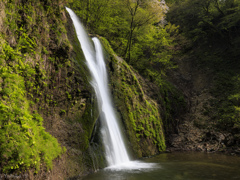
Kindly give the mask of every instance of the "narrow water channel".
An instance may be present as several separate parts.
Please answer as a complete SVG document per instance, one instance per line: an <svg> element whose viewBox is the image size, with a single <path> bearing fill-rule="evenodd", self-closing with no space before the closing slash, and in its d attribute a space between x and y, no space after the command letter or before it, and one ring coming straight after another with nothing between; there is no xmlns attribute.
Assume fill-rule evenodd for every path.
<svg viewBox="0 0 240 180"><path fill-rule="evenodd" d="M184 153L165 153L154 157L141 160L142 162L147 163L157 163L151 168L144 169L120 170L103 169L95 173L87 176L82 179L85 180L240 180L240 157L223 155L224 154L210 154L197 152L191 153Z"/></svg>

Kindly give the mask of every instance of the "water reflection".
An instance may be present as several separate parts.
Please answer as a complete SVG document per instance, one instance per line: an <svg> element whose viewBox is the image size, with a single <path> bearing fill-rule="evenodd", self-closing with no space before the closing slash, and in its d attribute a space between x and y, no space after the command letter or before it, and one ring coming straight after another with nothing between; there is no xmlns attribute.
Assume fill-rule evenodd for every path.
<svg viewBox="0 0 240 180"><path fill-rule="evenodd" d="M138 168L130 170L105 169L98 172L85 177L84 180L225 180L234 179L232 180L240 179L240 157L228 156L220 154L214 154L198 153L171 153L163 154L150 158L142 160L142 162L147 163L156 163L154 168Z"/></svg>

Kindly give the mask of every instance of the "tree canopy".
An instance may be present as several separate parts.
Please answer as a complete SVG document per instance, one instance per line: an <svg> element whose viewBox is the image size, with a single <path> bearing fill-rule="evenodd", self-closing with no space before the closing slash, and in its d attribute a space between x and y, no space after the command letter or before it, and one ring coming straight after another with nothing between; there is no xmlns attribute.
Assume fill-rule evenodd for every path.
<svg viewBox="0 0 240 180"><path fill-rule="evenodd" d="M171 9L168 14L168 20L177 25L181 25L180 29L186 36L190 38L194 41L199 41L197 40L204 41L202 40L209 41L218 39L223 42L229 44L234 44L232 43L240 44L239 37L240 15L240 8L239 10L240 0L182 0L180 7L177 0L171 7Z"/></svg>
<svg viewBox="0 0 240 180"><path fill-rule="evenodd" d="M168 7L164 1L154 0L97 0L94 1L88 0L77 1L73 1L70 5L75 11L90 32L98 34L108 39L112 46L114 51L144 75L147 76L151 76L154 80L164 74L165 70L169 68L173 68L174 66L171 61L171 59L173 52L172 50L173 42L170 32L177 31L177 27L170 24L166 26L165 15L168 10Z"/></svg>

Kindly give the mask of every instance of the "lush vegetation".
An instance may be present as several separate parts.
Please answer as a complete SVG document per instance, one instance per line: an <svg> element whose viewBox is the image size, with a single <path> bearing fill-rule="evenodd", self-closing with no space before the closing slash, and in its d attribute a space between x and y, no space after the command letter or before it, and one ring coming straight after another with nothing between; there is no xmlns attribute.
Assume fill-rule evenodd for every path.
<svg viewBox="0 0 240 180"><path fill-rule="evenodd" d="M56 121L49 122L46 120L68 117L63 127L74 132L68 137L69 154L73 154L71 158L79 157L78 161L83 163L83 158L89 145L98 112L90 113L95 104L90 92L90 88L85 88L87 80L85 66L79 60L83 58L81 53L75 50L80 48L75 36L67 34L66 27L73 32L73 27L67 23L67 15L64 7L67 3L78 15L90 33L102 36L102 41L110 54L109 69L112 73L112 89L118 109L124 120L124 124L135 152L139 156L153 154L166 149L162 125L165 129L165 134L175 132L176 124L175 120L185 105L184 99L177 89L166 80L166 72L177 67L175 61L183 57L191 59L204 69L211 72L213 76L211 91L212 98L208 103L203 112L215 127L234 133L239 137L240 123L240 75L239 71L240 43L240 0L165 0L129 0L41 0L15 1L0 1L0 74L0 173L21 172L31 168L36 172L44 166L51 168L53 160L64 152L57 140L46 131L43 125L47 126ZM154 102L143 93L149 87L142 87L142 80L138 73L149 81L157 91L151 98L156 98ZM115 52L127 62L122 61L115 56ZM78 164L74 160L70 162L78 169ZM79 128L73 130L75 124ZM71 117L77 111L77 116ZM134 73L133 68L139 72ZM74 57L75 62L70 58ZM80 77L84 73L84 78ZM117 68L121 65L122 69Z"/></svg>
<svg viewBox="0 0 240 180"><path fill-rule="evenodd" d="M212 87L211 88L211 93L213 97L208 104L209 106L205 108L205 113L216 127L233 133L237 133L240 127L239 100L239 67L239 59L240 53L239 49L240 43L240 1L236 0L182 0L184 1L169 0L170 10L167 16L169 21L179 26L180 33L189 40L185 44L185 52L190 55L191 54L192 58L197 60L196 62L204 69L211 72L214 78Z"/></svg>
<svg viewBox="0 0 240 180"><path fill-rule="evenodd" d="M145 1L141 0L98 0L94 1L84 0L78 0L74 1L70 1L69 6L75 11L90 33L97 34L106 38L109 42L114 52L124 59L129 64L143 76L153 82L158 86L159 95L155 97L164 110L161 113L164 123L165 130L170 129L171 124L174 124L174 118L172 114L178 114L179 109L184 103L182 96L176 89L165 80L166 72L170 69L177 68L176 64L172 61L173 55L179 53L179 48L176 40L180 38L178 31L178 27L173 24L166 22L165 17L168 10L168 7L164 1L154 0L149 0ZM172 126L171 129L175 129Z"/></svg>
<svg viewBox="0 0 240 180"><path fill-rule="evenodd" d="M16 1L0 1L0 45L0 174L5 173L38 173L40 168L42 173L34 174L41 177L37 179L44 179L47 172L50 179L55 174L48 171L54 164L59 163L65 171L58 172L53 179L58 177L62 172L65 177L67 172L73 176L81 173L88 168L92 168L93 163L88 151L90 140L96 119L98 115L94 107L95 98L91 96L91 90L88 80L88 73L86 69L84 59L72 24L65 9L66 1L62 0L50 1L52 0L41 0L37 1L33 0L25 1L18 0ZM67 160L61 157L68 156Z"/></svg>
<svg viewBox="0 0 240 180"><path fill-rule="evenodd" d="M194 42L209 43L215 43L218 41L227 46L233 45L231 47L235 48L239 45L240 41L239 36L239 23L240 19L239 12L240 2L237 0L191 0L193 1L186 0L181 1L177 1L173 4L172 4L170 12L168 14L168 20L177 25L180 25L180 29L183 34ZM237 51L234 48L233 51Z"/></svg>
<svg viewBox="0 0 240 180"><path fill-rule="evenodd" d="M157 91L153 98L158 102L160 113L162 118L163 124L166 133L176 132L176 124L175 120L178 115L184 111L185 103L184 99L181 93L165 79L167 71L177 67L173 60L173 55L179 53L179 45L175 42L182 37L178 32L178 26L170 23L165 20L168 7L164 1L154 0L149 0L145 1L141 0L101 0L93 1L83 0L81 1L73 1L69 3L70 7L75 11L90 33L100 35L106 38L109 42L114 52L122 58L143 76L152 82L157 85L156 90ZM132 109L129 109L129 115L131 111L135 112L137 106ZM132 85L125 88L130 90ZM137 115L133 115L133 119L137 118ZM165 148L159 146L160 150ZM135 132L139 137L139 132ZM141 114L140 111L136 111L137 112ZM159 140L155 142L160 142Z"/></svg>
<svg viewBox="0 0 240 180"><path fill-rule="evenodd" d="M50 99L44 90L49 87L50 76L47 72L44 62L51 51L49 43L49 34L64 31L64 26L53 24L51 28L48 23L57 16L59 17L60 10L59 5L57 9L51 8L49 2L41 2L30 1L23 3L19 1L7 1L5 2L0 2L1 8L1 16L0 20L1 24L0 39L0 173L22 172L28 169L32 169L36 172L45 165L48 169L52 167L52 161L59 156L65 151L54 137L47 132L43 126L43 119L39 112L49 113L46 107L50 104ZM52 37L57 39L60 47L67 45L60 33L57 37L53 35ZM65 58L62 54L57 61L61 60ZM39 7L37 11L33 2Z"/></svg>
<svg viewBox="0 0 240 180"><path fill-rule="evenodd" d="M177 26L170 24L166 25L165 14L168 9L164 1L152 0L143 1L139 0L134 1L130 0L102 0L92 1L84 0L82 1L73 1L70 5L78 15L91 33L95 33L104 37L109 41L113 49L118 55L122 57L131 65L143 75L150 78L161 85L162 80L161 76L164 75L167 69L175 67L171 60L172 54L175 54L173 36L178 30Z"/></svg>
<svg viewBox="0 0 240 180"><path fill-rule="evenodd" d="M110 78L113 89L114 100L115 104L118 109L124 123L127 134L133 151L136 157L148 156L153 155L166 149L165 140L163 129L163 125L162 120L160 116L157 103L151 99L145 94L146 90L143 87L144 84L141 79L139 75L135 73L132 67L128 65L125 61L118 57L111 48L108 42L105 38L100 38L108 54L110 54L108 61L109 63L110 74Z"/></svg>
<svg viewBox="0 0 240 180"><path fill-rule="evenodd" d="M38 171L42 162L46 163L47 167L52 167L52 160L62 153L62 149L59 145L56 139L46 132L42 125L43 118L35 111L31 112L29 108L29 104L34 102L29 102L26 97L26 92L24 82L24 78L18 74L18 71L8 67L2 65L0 72L2 88L0 92L2 96L0 104L0 145L0 156L1 164L3 172L11 172L11 170L19 169L24 170L30 168L34 168Z"/></svg>

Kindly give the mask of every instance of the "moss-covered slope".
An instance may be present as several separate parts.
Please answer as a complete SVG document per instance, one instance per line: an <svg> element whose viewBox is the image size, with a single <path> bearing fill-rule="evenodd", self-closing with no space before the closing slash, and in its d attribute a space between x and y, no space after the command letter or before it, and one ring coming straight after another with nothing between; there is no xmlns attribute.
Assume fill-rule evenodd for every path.
<svg viewBox="0 0 240 180"><path fill-rule="evenodd" d="M162 121L158 110L158 106L156 102L148 97L145 93L143 89L142 85L139 81L140 76L123 60L114 53L106 39L100 38L106 50L109 55L107 61L109 68L110 75L110 79L115 106L116 106L121 118L124 123L128 138L133 150L135 155L138 157L153 155L165 150L166 147L162 125Z"/></svg>
<svg viewBox="0 0 240 180"><path fill-rule="evenodd" d="M88 160L88 151L89 143L98 114L95 110L91 113L91 109L95 109L95 99L91 87L88 82L88 76L80 46L70 19L66 11L64 6L67 2L63 0L51 1L33 0L25 1L18 0L14 1L0 1L0 111L0 173L28 173L30 179L61 179L81 174L85 171L89 171L92 162ZM45 170L53 167L52 172ZM57 157L62 157L54 161ZM39 174L32 175L37 172Z"/></svg>

